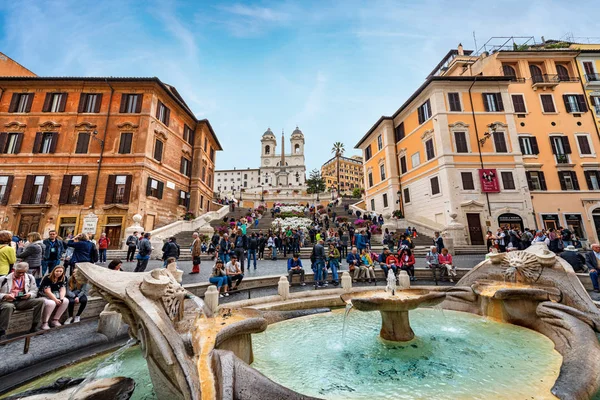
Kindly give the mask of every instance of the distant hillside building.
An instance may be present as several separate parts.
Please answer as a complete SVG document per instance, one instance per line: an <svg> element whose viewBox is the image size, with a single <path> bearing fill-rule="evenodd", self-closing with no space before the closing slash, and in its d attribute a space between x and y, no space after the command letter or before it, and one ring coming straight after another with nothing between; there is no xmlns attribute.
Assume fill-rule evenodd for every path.
<svg viewBox="0 0 600 400"><path fill-rule="evenodd" d="M339 164L340 174L340 193L351 193L356 188L363 188L363 170L362 157L360 156L345 157L341 156ZM322 165L321 170L321 175L325 182L326 188L329 190L337 190L337 171L338 165L336 157L333 157Z"/></svg>

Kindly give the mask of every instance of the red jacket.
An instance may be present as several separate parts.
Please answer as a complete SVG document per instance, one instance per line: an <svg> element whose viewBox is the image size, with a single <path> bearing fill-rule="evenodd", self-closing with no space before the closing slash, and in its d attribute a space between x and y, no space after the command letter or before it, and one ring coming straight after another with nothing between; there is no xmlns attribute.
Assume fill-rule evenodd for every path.
<svg viewBox="0 0 600 400"><path fill-rule="evenodd" d="M108 249L108 247L110 244L110 239L107 237L104 238L100 237L98 241L98 248L101 249Z"/></svg>
<svg viewBox="0 0 600 400"><path fill-rule="evenodd" d="M393 254L389 254L391 255L388 255L385 261L386 265L390 265L393 263L397 265L399 264L398 261L398 260Z"/></svg>
<svg viewBox="0 0 600 400"><path fill-rule="evenodd" d="M414 255L411 254L407 261L405 259L406 256L404 254L399 257L400 264L403 265L413 266L415 264L415 260Z"/></svg>

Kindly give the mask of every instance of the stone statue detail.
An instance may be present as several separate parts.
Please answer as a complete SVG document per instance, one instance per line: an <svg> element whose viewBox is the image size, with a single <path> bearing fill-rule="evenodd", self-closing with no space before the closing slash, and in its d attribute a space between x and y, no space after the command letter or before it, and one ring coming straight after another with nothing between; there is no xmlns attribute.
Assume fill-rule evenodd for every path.
<svg viewBox="0 0 600 400"><path fill-rule="evenodd" d="M515 251L513 252L505 253L502 263L502 267L505 268L503 274L507 281L525 283L532 283L538 280L542 272L543 268L539 262L535 254L523 251Z"/></svg>

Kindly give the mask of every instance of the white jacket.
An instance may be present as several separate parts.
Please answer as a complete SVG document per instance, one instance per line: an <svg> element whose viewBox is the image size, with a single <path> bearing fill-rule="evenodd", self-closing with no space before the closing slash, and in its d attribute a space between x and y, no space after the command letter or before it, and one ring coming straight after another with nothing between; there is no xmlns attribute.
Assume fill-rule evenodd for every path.
<svg viewBox="0 0 600 400"><path fill-rule="evenodd" d="M9 295L13 285L14 273L11 273L3 277L0 277L0 300L4 301L4 296ZM38 289L35 278L31 274L27 273L25 275L25 283L24 288L25 294L30 294L30 298L34 298L37 297Z"/></svg>

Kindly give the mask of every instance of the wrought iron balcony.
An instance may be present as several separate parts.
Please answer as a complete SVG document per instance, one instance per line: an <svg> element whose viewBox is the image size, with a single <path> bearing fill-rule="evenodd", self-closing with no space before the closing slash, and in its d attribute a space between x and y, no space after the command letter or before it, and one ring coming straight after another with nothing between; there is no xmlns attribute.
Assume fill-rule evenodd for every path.
<svg viewBox="0 0 600 400"><path fill-rule="evenodd" d="M600 74L593 73L595 74L585 74L586 82L586 86L591 85L597 86L596 85L600 86Z"/></svg>
<svg viewBox="0 0 600 400"><path fill-rule="evenodd" d="M556 154L557 165L558 164L568 164L570 163L568 155L564 154Z"/></svg>
<svg viewBox="0 0 600 400"><path fill-rule="evenodd" d="M554 87L558 85L560 81L557 74L544 74L542 75L532 75L531 78L532 82L532 86L535 90L539 87L543 88L550 87Z"/></svg>

